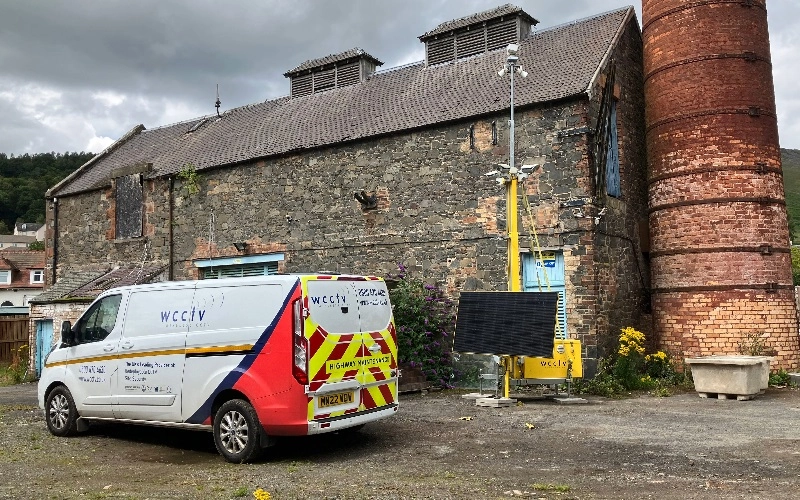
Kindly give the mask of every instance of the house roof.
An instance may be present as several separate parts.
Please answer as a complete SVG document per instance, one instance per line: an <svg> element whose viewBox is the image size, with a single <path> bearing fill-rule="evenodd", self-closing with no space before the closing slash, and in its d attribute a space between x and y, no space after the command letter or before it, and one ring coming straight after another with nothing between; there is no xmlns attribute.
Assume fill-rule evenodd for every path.
<svg viewBox="0 0 800 500"><path fill-rule="evenodd" d="M35 236L21 235L15 235L0 235L0 243L22 243L29 244L37 241Z"/></svg>
<svg viewBox="0 0 800 500"><path fill-rule="evenodd" d="M0 262L5 262L9 264L9 267L0 266L0 268L7 269L11 268L19 270L28 269L45 269L45 252L42 250L31 250L23 249L5 248L0 251Z"/></svg>
<svg viewBox="0 0 800 500"><path fill-rule="evenodd" d="M418 37L422 42L438 35L456 30L504 16L519 15L525 18L533 25L538 24L538 21L526 13L521 8L511 4L506 4L495 8L453 20L442 23L432 30Z"/></svg>
<svg viewBox="0 0 800 500"><path fill-rule="evenodd" d="M498 49L481 55L433 66L425 66L422 62L379 72L365 82L296 98L285 97L228 110L221 117L209 116L148 130L140 124L49 191L46 196L62 196L108 187L113 170L149 162L153 169L143 175L148 178L175 175L189 163L199 170L434 125L498 112L509 108L509 80L496 75L505 62L505 49ZM627 22L635 15L632 6L540 31L520 42L520 62L529 73L529 77L515 79L515 106L523 107L586 94L599 68Z"/></svg>
<svg viewBox="0 0 800 500"><path fill-rule="evenodd" d="M309 60L301 64L293 69L283 74L288 77L310 69L356 58L364 58L370 60L379 67L383 62L367 53L363 49L355 48L338 54L329 55L321 58Z"/></svg>
<svg viewBox="0 0 800 500"><path fill-rule="evenodd" d="M37 223L15 223L15 227L17 231L37 231L44 225Z"/></svg>
<svg viewBox="0 0 800 500"><path fill-rule="evenodd" d="M101 293L109 289L118 287L152 282L164 270L164 266L136 266L134 267L121 267L110 270L77 272L61 278L58 282L50 287L43 293L29 300L33 304L59 302L91 302Z"/></svg>

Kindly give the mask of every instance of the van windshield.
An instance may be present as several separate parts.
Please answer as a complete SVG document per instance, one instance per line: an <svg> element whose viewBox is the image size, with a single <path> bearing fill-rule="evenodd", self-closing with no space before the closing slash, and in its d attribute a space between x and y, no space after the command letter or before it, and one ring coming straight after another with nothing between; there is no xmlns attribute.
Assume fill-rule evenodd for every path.
<svg viewBox="0 0 800 500"><path fill-rule="evenodd" d="M388 293L384 281L314 280L308 282L308 301L311 318L323 328L327 333L347 333L380 331L387 328L391 317L391 310L388 297Z"/></svg>

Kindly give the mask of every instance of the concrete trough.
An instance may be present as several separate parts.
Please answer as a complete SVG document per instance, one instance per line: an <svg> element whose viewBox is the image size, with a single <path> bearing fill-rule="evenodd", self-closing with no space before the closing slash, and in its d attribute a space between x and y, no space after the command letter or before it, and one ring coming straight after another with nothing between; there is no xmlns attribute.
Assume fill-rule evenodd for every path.
<svg viewBox="0 0 800 500"><path fill-rule="evenodd" d="M736 396L740 400L749 399L754 395L761 393L768 387L771 357L765 356L710 356L699 358L686 358L686 363L690 365L696 391L705 398L710 394L730 396Z"/></svg>

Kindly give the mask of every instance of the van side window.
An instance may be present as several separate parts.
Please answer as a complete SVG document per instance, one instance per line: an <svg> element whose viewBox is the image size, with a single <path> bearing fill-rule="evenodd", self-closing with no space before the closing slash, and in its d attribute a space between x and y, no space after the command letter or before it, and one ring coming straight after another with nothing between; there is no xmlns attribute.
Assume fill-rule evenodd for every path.
<svg viewBox="0 0 800 500"><path fill-rule="evenodd" d="M104 340L114 328L122 295L113 295L104 298L92 305L90 309L81 317L73 328L76 335L76 340L78 344L90 343Z"/></svg>

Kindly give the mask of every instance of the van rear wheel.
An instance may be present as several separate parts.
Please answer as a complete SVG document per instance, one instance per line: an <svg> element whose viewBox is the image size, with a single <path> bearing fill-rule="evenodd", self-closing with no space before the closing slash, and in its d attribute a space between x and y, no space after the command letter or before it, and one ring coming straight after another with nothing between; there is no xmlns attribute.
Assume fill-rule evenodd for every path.
<svg viewBox="0 0 800 500"><path fill-rule="evenodd" d="M213 432L216 447L219 453L228 461L234 463L245 463L257 458L261 451L260 440L262 430L254 409L248 402L240 399L233 399L223 404L215 414Z"/></svg>
<svg viewBox="0 0 800 500"><path fill-rule="evenodd" d="M46 400L45 409L45 414L48 430L54 435L61 437L71 436L77 433L77 421L78 415L73 398L69 390L63 386L58 386L49 393Z"/></svg>

